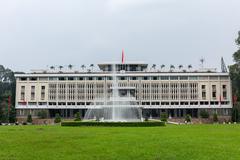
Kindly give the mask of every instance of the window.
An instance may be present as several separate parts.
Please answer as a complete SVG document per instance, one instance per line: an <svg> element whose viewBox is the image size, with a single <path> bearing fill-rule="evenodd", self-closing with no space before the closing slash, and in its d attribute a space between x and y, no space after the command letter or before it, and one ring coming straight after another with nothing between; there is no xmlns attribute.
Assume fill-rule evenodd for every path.
<svg viewBox="0 0 240 160"><path fill-rule="evenodd" d="M67 79L64 77L59 77L58 79L59 81L63 81Z"/></svg>
<svg viewBox="0 0 240 160"><path fill-rule="evenodd" d="M137 77L131 77L131 80L137 80Z"/></svg>
<svg viewBox="0 0 240 160"><path fill-rule="evenodd" d="M169 80L169 76L161 76L161 80Z"/></svg>
<svg viewBox="0 0 240 160"><path fill-rule="evenodd" d="M27 78L26 77L22 77L21 79L20 77L20 81L27 81Z"/></svg>
<svg viewBox="0 0 240 160"><path fill-rule="evenodd" d="M24 101L25 99L25 86L21 86L21 95L20 99Z"/></svg>
<svg viewBox="0 0 240 160"><path fill-rule="evenodd" d="M199 76L199 80L208 80L208 76Z"/></svg>
<svg viewBox="0 0 240 160"><path fill-rule="evenodd" d="M218 105L218 101L212 101L211 100L210 105Z"/></svg>
<svg viewBox="0 0 240 160"><path fill-rule="evenodd" d="M34 100L35 98L35 86L31 86L31 100Z"/></svg>
<svg viewBox="0 0 240 160"><path fill-rule="evenodd" d="M202 85L201 87L203 91L204 90L206 89L206 85Z"/></svg>
<svg viewBox="0 0 240 160"><path fill-rule="evenodd" d="M198 80L198 77L196 76L191 76L190 75L189 80Z"/></svg>
<svg viewBox="0 0 240 160"><path fill-rule="evenodd" d="M152 80L158 80L158 77L152 77Z"/></svg>
<svg viewBox="0 0 240 160"><path fill-rule="evenodd" d="M29 77L30 81L37 81L37 77L30 77L30 79Z"/></svg>
<svg viewBox="0 0 240 160"><path fill-rule="evenodd" d="M222 85L222 88L223 90L226 89L226 85Z"/></svg>
<svg viewBox="0 0 240 160"><path fill-rule="evenodd" d="M178 80L178 76L170 76L170 80Z"/></svg>
<svg viewBox="0 0 240 160"><path fill-rule="evenodd" d="M111 77L106 78L109 80L110 80L114 79Z"/></svg>
<svg viewBox="0 0 240 160"><path fill-rule="evenodd" d="M103 77L98 77L97 79L101 81L102 79L103 81Z"/></svg>
<svg viewBox="0 0 240 160"><path fill-rule="evenodd" d="M91 81L93 80L93 77L88 77L88 80Z"/></svg>
<svg viewBox="0 0 240 160"><path fill-rule="evenodd" d="M46 77L41 77L40 76L39 81L48 81L48 78Z"/></svg>
<svg viewBox="0 0 240 160"><path fill-rule="evenodd" d="M188 80L188 76L180 76L180 80Z"/></svg>
<svg viewBox="0 0 240 160"><path fill-rule="evenodd" d="M212 85L212 90L215 91L216 91L216 85Z"/></svg>
<svg viewBox="0 0 240 160"><path fill-rule="evenodd" d="M126 77L121 77L118 79L122 80L126 80Z"/></svg>
<svg viewBox="0 0 240 160"><path fill-rule="evenodd" d="M70 81L74 80L74 77L68 77L69 82Z"/></svg>
<svg viewBox="0 0 240 160"><path fill-rule="evenodd" d="M52 81L57 81L59 79L56 77L49 77L49 80Z"/></svg>
<svg viewBox="0 0 240 160"><path fill-rule="evenodd" d="M218 77L216 76L210 76L209 79L212 80L218 80Z"/></svg>
<svg viewBox="0 0 240 160"><path fill-rule="evenodd" d="M37 103L35 102L29 102L28 105L37 105Z"/></svg>
<svg viewBox="0 0 240 160"><path fill-rule="evenodd" d="M212 98L215 99L216 99L216 92L212 92Z"/></svg>
<svg viewBox="0 0 240 160"><path fill-rule="evenodd" d="M201 100L200 105L209 105L208 101L202 101Z"/></svg>
<svg viewBox="0 0 240 160"><path fill-rule="evenodd" d="M221 76L220 79L223 80L228 80L230 78L227 76Z"/></svg>
<svg viewBox="0 0 240 160"><path fill-rule="evenodd" d="M83 77L79 77L78 80L83 81L85 79Z"/></svg>
<svg viewBox="0 0 240 160"><path fill-rule="evenodd" d="M45 98L45 86L41 86L41 100L44 100Z"/></svg>
<svg viewBox="0 0 240 160"><path fill-rule="evenodd" d="M148 80L148 77L143 77L143 80Z"/></svg>
<svg viewBox="0 0 240 160"><path fill-rule="evenodd" d="M202 93L202 99L204 99L205 101L206 97L206 92L204 90Z"/></svg>
<svg viewBox="0 0 240 160"><path fill-rule="evenodd" d="M130 71L137 71L137 65L131 65L130 67Z"/></svg>
<svg viewBox="0 0 240 160"><path fill-rule="evenodd" d="M223 91L223 99L227 99L227 92L225 91Z"/></svg>

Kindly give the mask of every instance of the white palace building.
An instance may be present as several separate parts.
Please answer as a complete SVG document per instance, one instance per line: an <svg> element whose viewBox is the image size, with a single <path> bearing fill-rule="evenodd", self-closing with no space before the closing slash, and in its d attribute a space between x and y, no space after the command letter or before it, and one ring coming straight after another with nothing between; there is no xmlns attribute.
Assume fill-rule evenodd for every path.
<svg viewBox="0 0 240 160"><path fill-rule="evenodd" d="M200 70L198 71L177 69L168 71L158 70L148 67L148 64L139 62L134 62L130 63L106 63L98 64L99 71L87 70L78 71L68 70L69 71L54 70L36 71L31 73L21 74L15 74L16 80L16 109L18 118L25 118L30 114L34 117L38 117L38 112L44 110L48 113L48 118L53 118L57 112L64 118L73 118L76 112L80 112L83 118L88 108L93 108L106 102L97 102L96 99L106 97L110 97L110 89L112 85L112 75L113 65L115 66L117 79L119 87L132 87L131 91L134 96L137 105L142 108L143 115L158 119L162 113L166 113L171 117L181 118L189 114L193 117L199 117L201 110L205 110L211 114L216 113L220 116L230 116L232 107L231 81L228 73L217 72L213 70Z"/></svg>

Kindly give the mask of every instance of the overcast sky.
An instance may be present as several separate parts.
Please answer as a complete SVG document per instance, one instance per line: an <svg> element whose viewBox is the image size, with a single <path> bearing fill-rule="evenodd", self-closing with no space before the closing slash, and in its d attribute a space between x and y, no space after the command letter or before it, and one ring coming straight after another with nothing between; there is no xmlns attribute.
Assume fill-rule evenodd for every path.
<svg viewBox="0 0 240 160"><path fill-rule="evenodd" d="M200 0L196 1L192 0L0 0L0 63L16 71L29 71L32 69L46 69L46 66L57 65L64 65L73 64L77 69L83 64L88 65L92 63L96 64L102 62L116 60L121 60L121 50L124 48L127 61L144 61L150 64L184 65L192 64L195 68L199 67L199 58L204 57L206 67L220 68L220 58L223 56L227 65L232 63L232 54L238 49L234 41L240 28L240 0Z"/></svg>

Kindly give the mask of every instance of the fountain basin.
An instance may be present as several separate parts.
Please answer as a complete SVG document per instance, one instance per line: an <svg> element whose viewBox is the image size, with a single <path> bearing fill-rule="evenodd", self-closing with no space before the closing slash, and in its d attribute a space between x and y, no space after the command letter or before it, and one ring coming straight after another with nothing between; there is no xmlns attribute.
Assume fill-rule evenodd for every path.
<svg viewBox="0 0 240 160"><path fill-rule="evenodd" d="M83 126L92 127L123 127L156 127L165 126L165 122L158 121L142 122L98 122L94 121L82 122L71 121L61 122L61 126L74 126L85 127Z"/></svg>

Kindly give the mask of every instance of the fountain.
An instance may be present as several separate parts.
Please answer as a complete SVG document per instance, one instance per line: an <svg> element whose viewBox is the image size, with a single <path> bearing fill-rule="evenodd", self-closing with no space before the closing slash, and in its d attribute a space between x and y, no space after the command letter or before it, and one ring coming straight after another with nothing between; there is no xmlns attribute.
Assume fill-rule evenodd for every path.
<svg viewBox="0 0 240 160"><path fill-rule="evenodd" d="M143 121L142 115L142 111L140 107L137 103L135 96L135 88L133 87L120 87L117 78L117 74L115 64L113 64L112 68L112 84L110 88L108 88L108 93L110 93L110 97L104 96L105 97L99 99L95 99L93 103L92 104L93 107L89 108L88 109L85 115L84 120L84 121L95 120L103 122L139 122Z"/></svg>

